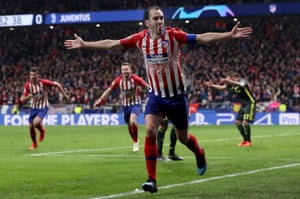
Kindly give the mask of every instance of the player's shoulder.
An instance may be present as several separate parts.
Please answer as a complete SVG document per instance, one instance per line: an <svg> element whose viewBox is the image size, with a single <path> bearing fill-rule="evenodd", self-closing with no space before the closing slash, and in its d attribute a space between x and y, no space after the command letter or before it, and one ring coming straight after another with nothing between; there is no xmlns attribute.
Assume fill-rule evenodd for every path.
<svg viewBox="0 0 300 199"><path fill-rule="evenodd" d="M131 78L138 78L140 77L136 74L131 74Z"/></svg>
<svg viewBox="0 0 300 199"><path fill-rule="evenodd" d="M24 87L29 87L29 86L31 83L31 81L26 81L24 85Z"/></svg>
<svg viewBox="0 0 300 199"><path fill-rule="evenodd" d="M144 29L138 32L140 34L147 34L148 30L149 29Z"/></svg>
<svg viewBox="0 0 300 199"><path fill-rule="evenodd" d="M37 80L40 82L44 83L53 82L47 79L41 78Z"/></svg>
<svg viewBox="0 0 300 199"><path fill-rule="evenodd" d="M142 39L143 38L147 35L147 30L145 29L143 30L142 30L133 34L130 35L122 39L121 40L121 44L124 44L128 42L129 41L137 41Z"/></svg>
<svg viewBox="0 0 300 199"><path fill-rule="evenodd" d="M185 32L183 30L177 27L167 27L165 28L166 32Z"/></svg>
<svg viewBox="0 0 300 199"><path fill-rule="evenodd" d="M122 75L120 75L114 78L116 79L113 80L113 84L114 82L118 82L122 79Z"/></svg>
<svg viewBox="0 0 300 199"><path fill-rule="evenodd" d="M57 82L47 79L46 79L40 78L42 79L37 80L44 85L50 86L54 86L56 83Z"/></svg>
<svg viewBox="0 0 300 199"><path fill-rule="evenodd" d="M147 29L142 29L144 30L141 30L138 32L134 34L129 36L130 38L131 36L144 37L146 34L147 36L148 30Z"/></svg>
<svg viewBox="0 0 300 199"><path fill-rule="evenodd" d="M131 74L131 79L136 80L142 80L142 78L136 74Z"/></svg>

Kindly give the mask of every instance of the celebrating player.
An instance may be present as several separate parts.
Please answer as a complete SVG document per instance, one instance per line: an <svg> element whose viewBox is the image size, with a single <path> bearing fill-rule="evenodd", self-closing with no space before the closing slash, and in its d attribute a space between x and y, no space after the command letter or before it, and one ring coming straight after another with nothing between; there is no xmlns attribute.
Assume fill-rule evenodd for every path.
<svg viewBox="0 0 300 199"><path fill-rule="evenodd" d="M42 142L44 138L45 134L45 129L42 124L42 120L46 115L48 111L49 102L48 101L48 89L51 87L56 87L63 96L65 100L69 101L69 96L67 96L65 92L60 83L57 82L39 78L38 67L31 67L29 74L30 80L25 83L24 90L20 100L23 103L30 99L30 113L29 120L30 136L32 141L32 145L28 149L32 150L36 149L38 146L36 138L36 127L40 132L39 142Z"/></svg>
<svg viewBox="0 0 300 199"><path fill-rule="evenodd" d="M124 117L125 122L128 126L128 130L131 137L133 141L133 152L137 152L139 150L138 135L138 126L137 119L141 109L141 99L140 94L142 88L147 88L148 84L144 80L138 76L132 73L131 65L128 63L121 63L121 75L115 79L114 79L109 88L106 89L98 100L95 102L94 107L98 107L104 104L108 95L115 89L119 86L121 93L121 99L123 107Z"/></svg>
<svg viewBox="0 0 300 199"><path fill-rule="evenodd" d="M157 192L156 172L157 160L157 145L156 134L164 114L173 123L179 141L194 153L196 160L197 171L199 175L204 175L207 166L204 149L200 147L195 136L188 133L188 106L183 76L179 60L180 54L180 49L183 44L202 44L235 38L239 38L248 37L252 32L252 27L239 28L239 21L230 32L218 33L189 34L178 28L164 27L164 13L158 6L148 8L145 12L145 24L148 28L125 38L114 40L108 39L96 41L85 41L75 33L75 40L67 40L63 43L67 49L87 48L102 49L100 50L138 48L143 55L150 89L145 111L145 119L146 133L144 149L148 179L142 186L144 191L148 191L152 193Z"/></svg>

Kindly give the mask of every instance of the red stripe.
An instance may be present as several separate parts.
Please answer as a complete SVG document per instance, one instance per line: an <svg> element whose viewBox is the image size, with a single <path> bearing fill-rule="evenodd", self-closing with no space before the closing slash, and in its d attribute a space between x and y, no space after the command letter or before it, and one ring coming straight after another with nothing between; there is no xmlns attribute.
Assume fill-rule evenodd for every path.
<svg viewBox="0 0 300 199"><path fill-rule="evenodd" d="M162 74L164 89L167 95L170 91L169 90L167 79L166 75L167 76L166 68L163 68ZM161 43L160 43L162 50L163 53L166 53L167 52L167 48L163 48L163 43L165 40L165 33L161 38Z"/></svg>
<svg viewBox="0 0 300 199"><path fill-rule="evenodd" d="M179 84L180 88L184 88L182 76L180 75L179 76L179 80L180 86ZM183 74L182 73L181 69L178 63L177 67L179 72L179 74Z"/></svg>
<svg viewBox="0 0 300 199"><path fill-rule="evenodd" d="M172 63L172 67L170 68L170 72L172 85L175 85L176 87L175 74L174 67ZM174 55L175 51L174 53L174 39L170 34L169 38L171 54ZM175 87L175 93L177 93L176 90L177 90ZM174 88L173 89L174 91Z"/></svg>
<svg viewBox="0 0 300 199"><path fill-rule="evenodd" d="M158 54L158 42L156 38L153 42L154 54ZM161 43L160 44L161 46Z"/></svg>

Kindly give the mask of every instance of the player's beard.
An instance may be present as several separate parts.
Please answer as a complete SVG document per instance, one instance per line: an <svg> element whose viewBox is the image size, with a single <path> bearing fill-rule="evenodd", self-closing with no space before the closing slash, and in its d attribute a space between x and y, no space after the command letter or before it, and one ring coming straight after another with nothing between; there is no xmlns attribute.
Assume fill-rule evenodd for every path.
<svg viewBox="0 0 300 199"><path fill-rule="evenodd" d="M159 36L162 34L163 26L164 25L157 25L156 28L156 34Z"/></svg>
<svg viewBox="0 0 300 199"><path fill-rule="evenodd" d="M31 77L31 80L33 84L37 84L38 82L38 78L37 77L33 77L32 79Z"/></svg>
<svg viewBox="0 0 300 199"><path fill-rule="evenodd" d="M125 80L128 80L129 78L129 74L124 74L123 76Z"/></svg>

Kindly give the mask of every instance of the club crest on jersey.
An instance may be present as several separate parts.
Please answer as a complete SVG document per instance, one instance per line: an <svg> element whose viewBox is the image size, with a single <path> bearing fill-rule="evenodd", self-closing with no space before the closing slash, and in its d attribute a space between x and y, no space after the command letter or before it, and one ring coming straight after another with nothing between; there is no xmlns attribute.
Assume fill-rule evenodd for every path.
<svg viewBox="0 0 300 199"><path fill-rule="evenodd" d="M167 40L163 40L162 43L162 47L164 48L168 48L169 44L169 41Z"/></svg>

